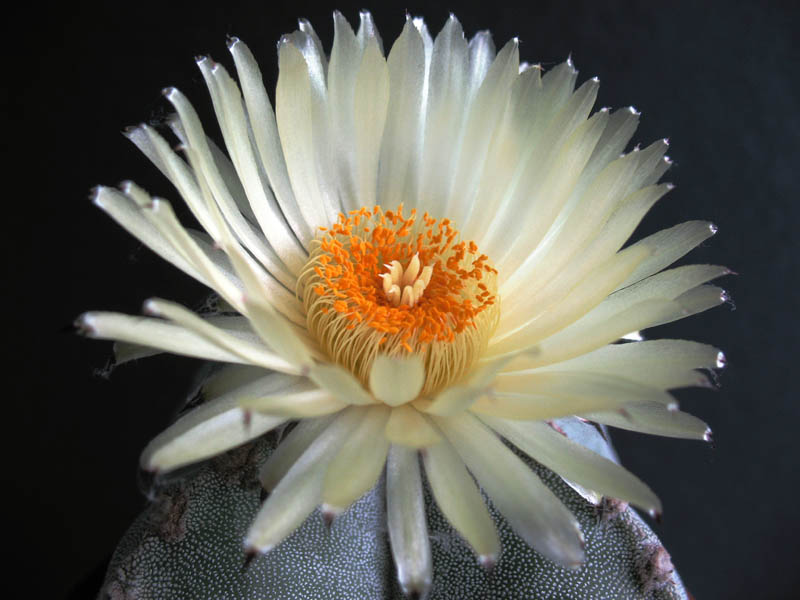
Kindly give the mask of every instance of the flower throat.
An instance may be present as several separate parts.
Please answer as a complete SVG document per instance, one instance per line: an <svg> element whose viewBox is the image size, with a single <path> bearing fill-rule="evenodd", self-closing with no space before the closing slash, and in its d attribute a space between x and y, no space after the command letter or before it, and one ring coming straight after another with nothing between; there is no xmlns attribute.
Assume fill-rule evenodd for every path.
<svg viewBox="0 0 800 600"><path fill-rule="evenodd" d="M298 279L298 292L305 306L308 328L332 360L346 367L366 383L372 362L379 353L392 355L416 353L423 357L427 378L422 393L429 394L460 378L485 349L499 319L496 272L474 242L459 241L459 234L448 219L437 220L425 213L419 220L414 209L406 219L402 203L397 209L384 211L381 207L363 208L342 215L313 242L309 259Z"/></svg>

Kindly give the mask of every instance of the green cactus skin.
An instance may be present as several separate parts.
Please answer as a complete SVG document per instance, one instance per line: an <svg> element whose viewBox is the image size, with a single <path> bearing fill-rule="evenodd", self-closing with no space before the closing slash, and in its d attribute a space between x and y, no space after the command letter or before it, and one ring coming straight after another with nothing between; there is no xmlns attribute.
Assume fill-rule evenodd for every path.
<svg viewBox="0 0 800 600"><path fill-rule="evenodd" d="M155 484L153 501L128 530L113 557L97 600L353 600L404 600L395 578L386 528L383 480L327 528L318 510L276 550L247 562L241 542L261 502L261 492L256 475L258 467L267 458L279 440L280 431ZM503 518L489 505L501 535L502 555L491 572L480 566L472 552L448 524L429 495L426 499L435 573L429 600L524 600L536 599L603 600L689 600L663 546L639 516L624 504L607 503L598 508L586 501L559 477L528 459L529 463L578 518L586 540L586 564L578 570L564 569L541 557L512 531Z"/></svg>

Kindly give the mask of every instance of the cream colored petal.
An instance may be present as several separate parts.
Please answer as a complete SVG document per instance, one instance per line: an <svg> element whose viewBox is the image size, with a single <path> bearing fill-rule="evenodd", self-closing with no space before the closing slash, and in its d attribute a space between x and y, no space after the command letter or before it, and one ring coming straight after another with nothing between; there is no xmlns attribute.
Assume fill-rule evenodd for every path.
<svg viewBox="0 0 800 600"><path fill-rule="evenodd" d="M233 207L223 201L219 204L226 218L243 242L259 261L277 278L288 287L293 287L294 281L287 282L281 270L294 278L294 274L299 273L306 261L306 253L284 219L280 206L263 179L259 170L262 166L250 139L250 124L244 110L241 94L238 87L220 64L208 65L209 61L201 61L199 65L210 91L216 89L218 97L217 116L222 126L227 148L260 226L261 237L243 225L239 216L233 211ZM264 245L261 236L265 237L280 259L280 264L269 264L270 254L261 250Z"/></svg>
<svg viewBox="0 0 800 600"><path fill-rule="evenodd" d="M353 107L354 121L354 139L355 193L348 206L353 209L363 206L372 206L377 203L376 195L381 143L384 133L389 101L389 74L388 67L377 40L372 39L364 49L362 61L356 76Z"/></svg>
<svg viewBox="0 0 800 600"><path fill-rule="evenodd" d="M410 207L416 206L419 182L421 131L423 115L422 96L425 68L425 52L422 39L412 20L408 19L400 37L394 43L387 60L390 91L388 109L380 155L378 183L378 203L387 207L396 207L403 201Z"/></svg>
<svg viewBox="0 0 800 600"><path fill-rule="evenodd" d="M497 375L515 356L510 356L480 365L472 370L462 382L449 386L441 392L432 400L423 399L417 402L414 406L427 413L440 416L453 416L468 408L477 398L486 393Z"/></svg>
<svg viewBox="0 0 800 600"><path fill-rule="evenodd" d="M390 443L382 433L389 416L390 408L383 406L375 406L367 409L364 418L344 443L336 455L331 461L326 473L322 494L322 511L334 515L339 514L370 489L374 486L384 467Z"/></svg>
<svg viewBox="0 0 800 600"><path fill-rule="evenodd" d="M152 198L139 188L132 184L126 184L123 191L140 206L144 215L182 256L196 268L206 279L211 287L230 304L241 312L242 306L240 299L239 282L231 279L228 274L220 269L217 265L205 252L179 222L170 204L158 198Z"/></svg>
<svg viewBox="0 0 800 600"><path fill-rule="evenodd" d="M493 391L500 393L526 394L552 397L567 400L577 400L582 397L591 398L606 398L610 401L620 404L648 401L659 402L666 406L675 402L671 395L662 390L613 375L575 371L544 372L539 370L527 371L505 372L498 375L493 384Z"/></svg>
<svg viewBox="0 0 800 600"><path fill-rule="evenodd" d="M154 318L132 316L111 312L86 312L79 317L74 324L80 332L90 338L120 341L149 347L176 354L215 361L250 364L248 359L228 351L194 332L183 327Z"/></svg>
<svg viewBox="0 0 800 600"><path fill-rule="evenodd" d="M378 48L383 54L383 45L380 34L374 22L374 20L370 12L362 9L359 13L360 21L359 28L357 32L357 39L361 47L364 48L373 40L377 43Z"/></svg>
<svg viewBox="0 0 800 600"><path fill-rule="evenodd" d="M492 173L487 173L488 181L485 190L491 199L489 205L473 212L472 220L477 220L489 229L485 233L477 236L486 250L502 268L500 276L501 294L507 298L506 286L516 286L515 279L527 278L526 274L536 263L532 255L540 245L563 212L582 171L605 127L608 119L608 111L601 111L582 123L563 141L546 139L562 132L551 132L551 127L540 126L531 132L528 139L516 140L522 124L509 122L509 136L512 141L504 152L499 152L496 161L522 151L524 158L518 165L512 180L505 191L501 185L496 189L504 195L493 199ZM498 217L487 224L485 219L481 221L481 214L484 209L497 211ZM507 243L509 234L519 236L513 245ZM583 93L580 97L576 92L577 99L590 100ZM569 106L561 112L568 112Z"/></svg>
<svg viewBox="0 0 800 600"><path fill-rule="evenodd" d="M304 219L296 202L289 178L278 133L275 115L268 96L264 88L261 72L248 47L237 38L232 38L229 44L229 49L234 58L250 121L259 125L252 130L261 161L276 199L289 225L302 245L307 248L310 240L314 238L315 233Z"/></svg>
<svg viewBox="0 0 800 600"><path fill-rule="evenodd" d="M487 31L480 31L471 38L468 45L469 57L469 74L467 90L467 98L471 99L480 87L489 69L495 58L496 50L491 34Z"/></svg>
<svg viewBox="0 0 800 600"><path fill-rule="evenodd" d="M269 204L265 201L253 202L254 198L250 197L252 207L263 228L265 222L272 225L268 232L273 248L266 247L263 240L241 214L216 165L199 118L189 101L176 89L170 87L165 95L177 111L191 151L196 174L206 182L215 204L237 236L276 277L289 281L295 265L302 265L302 251L283 222L269 221L262 222L262 213ZM235 151L237 145L243 146L246 140L248 157L251 153L249 139L242 140L241 131L234 137L224 118L228 113L219 112L217 116L224 117L220 122L223 133L227 133L226 142L235 166L239 160ZM204 59L198 63L213 92L217 90L212 81L208 61ZM251 169L242 181L248 194L255 193ZM222 99L217 91L215 106L218 111L224 111L231 101ZM217 226L205 227L218 242L222 238ZM275 263L273 249L277 252L283 262ZM241 179L243 172L240 165L237 171Z"/></svg>
<svg viewBox="0 0 800 600"><path fill-rule="evenodd" d="M152 471L167 471L214 456L253 439L285 422L286 417L255 414L246 422L244 412L239 406L240 399L249 394L291 389L301 381L296 377L280 374L270 374L246 385L237 388L219 397L209 399L180 418L150 442L144 450L140 460L141 468Z"/></svg>
<svg viewBox="0 0 800 600"><path fill-rule="evenodd" d="M318 385L343 402L350 404L372 404L376 401L363 386L349 371L338 365L330 363L317 363L310 367L308 377Z"/></svg>
<svg viewBox="0 0 800 600"><path fill-rule="evenodd" d="M608 375L578 372L564 373L533 373L521 375L515 374L497 379L494 386L498 391L477 400L469 409L474 413L518 420L547 420L570 415L605 410L612 410L631 404L647 402L658 402L665 406L675 405L671 395L662 390Z"/></svg>
<svg viewBox="0 0 800 600"><path fill-rule="evenodd" d="M258 513L245 538L245 545L249 550L266 553L282 541L298 527L319 504L326 469L331 459L353 431L362 417L362 411L351 409L345 411L338 417L317 437L297 460L271 493Z"/></svg>
<svg viewBox="0 0 800 600"><path fill-rule="evenodd" d="M421 357L415 355L392 357L385 355L378 355L374 361L369 376L369 386L375 398L391 406L397 406L414 400L421 390L425 380L425 369Z"/></svg>
<svg viewBox="0 0 800 600"><path fill-rule="evenodd" d="M653 252L648 260L643 263L626 281L621 284L620 288L626 287L660 271L670 265L717 232L717 228L713 224L703 221L690 221L658 232L639 241L634 245L646 245L653 248Z"/></svg>
<svg viewBox="0 0 800 600"><path fill-rule="evenodd" d="M617 340L633 331L638 331L669 319L676 318L685 311L678 302L667 300L649 300L635 305L610 317L605 321L594 322L590 327L580 326L581 320L536 345L538 353L525 359L526 369L560 362L583 354ZM490 352L483 360L491 360Z"/></svg>
<svg viewBox="0 0 800 600"><path fill-rule="evenodd" d="M614 412L603 412L583 414L584 418L600 423L619 428L654 435L711 441L711 429L701 420L687 413L676 410L670 410L662 405L655 403L627 406L624 411Z"/></svg>
<svg viewBox="0 0 800 600"><path fill-rule="evenodd" d="M421 167L421 189L425 190L425 200L433 205L443 204L447 199L454 181L454 172L458 155L453 151L454 141L459 139L465 113L469 103L466 96L469 76L468 48L461 25L451 14L444 27L436 37L432 52L423 149L424 157Z"/></svg>
<svg viewBox="0 0 800 600"><path fill-rule="evenodd" d="M206 278L180 253L162 235L144 216L135 202L117 190L104 186L98 186L93 192L92 201L115 221L145 245L161 257L205 285L210 286Z"/></svg>
<svg viewBox="0 0 800 600"><path fill-rule="evenodd" d="M249 297L245 299L248 315L254 328L262 339L280 356L290 363L306 370L312 364L312 351L306 343L294 330L285 318L267 303L257 299Z"/></svg>
<svg viewBox="0 0 800 600"><path fill-rule="evenodd" d="M240 401L240 405L243 409L269 415L282 416L290 418L299 418L318 417L338 412L349 406L330 395L327 391L318 389L305 389L289 394L245 397Z"/></svg>
<svg viewBox="0 0 800 600"><path fill-rule="evenodd" d="M436 422L481 486L515 531L531 546L547 557L567 567L577 567L584 562L583 540L577 520L560 501L518 457L487 428L471 415L465 415L450 418L434 417Z"/></svg>
<svg viewBox="0 0 800 600"><path fill-rule="evenodd" d="M356 166L354 132L357 112L353 110L358 97L355 91L357 74L362 58L363 51L349 23L339 11L334 11L334 38L327 75L327 104L332 136L338 149L332 156L336 169L339 183L339 192L342 198L345 211L371 205L358 203L355 180L356 174ZM362 118L359 114L358 121Z"/></svg>
<svg viewBox="0 0 800 600"><path fill-rule="evenodd" d="M264 370L258 367L247 365L233 365L223 365L212 373L202 386L202 391L205 397L209 398L223 395L238 388L249 384L265 376Z"/></svg>
<svg viewBox="0 0 800 600"><path fill-rule="evenodd" d="M517 323L535 316L542 307L546 307L559 300L568 289L584 279L596 277L595 271L603 264L612 259L628 239L652 205L673 187L668 184L652 186L631 194L613 214L588 247L568 261L553 279L534 293L516 294L510 298L503 296L503 317L498 326L498 332L504 332L512 329ZM633 253L646 248L652 253L654 249L649 249L645 244L631 251Z"/></svg>
<svg viewBox="0 0 800 600"><path fill-rule="evenodd" d="M416 450L401 446L391 445L387 462L387 482L386 486L387 516L390 544L400 586L406 596L424 598L430 588L432 580L432 558L426 521L424 501L418 454Z"/></svg>
<svg viewBox="0 0 800 600"><path fill-rule="evenodd" d="M665 339L623 344L611 344L570 360L540 368L537 372L552 371L584 371L596 373L606 373L662 389L672 389L689 385L703 385L708 380L695 369L718 369L724 366L724 356L720 350L712 346L690 341Z"/></svg>
<svg viewBox="0 0 800 600"><path fill-rule="evenodd" d="M162 299L151 299L145 302L144 308L145 312L171 320L183 327L196 333L212 343L233 354L240 356L243 362L248 362L265 368L298 375L300 371L297 367L283 359L273 351L251 342L248 342L217 327L180 305Z"/></svg>
<svg viewBox="0 0 800 600"><path fill-rule="evenodd" d="M338 415L328 415L317 418L308 418L301 420L279 444L262 466L259 473L259 479L265 491L271 492L289 470L308 448Z"/></svg>
<svg viewBox="0 0 800 600"><path fill-rule="evenodd" d="M637 164L635 157L628 155L614 161L603 170L587 189L583 198L567 213L562 213L549 230L539 246L502 286L501 295L506 296L522 292L523 286L526 293L533 293L552 279L572 257L578 254L591 243L597 232L604 224L618 205L625 197L624 192L635 172Z"/></svg>
<svg viewBox="0 0 800 600"><path fill-rule="evenodd" d="M714 265L686 265L658 273L614 293L595 310L587 316L587 320L602 320L611 314L645 300L660 298L672 300L692 289L716 278L730 274L730 270L725 267Z"/></svg>
<svg viewBox="0 0 800 600"><path fill-rule="evenodd" d="M500 51L488 71L469 108L460 138L456 140L452 151L458 153L458 161L455 167L453 188L442 212L457 223L465 223L473 197L479 184L492 136L503 115L508 99L508 94L512 81L518 76L519 68L518 40L513 39Z"/></svg>
<svg viewBox="0 0 800 600"><path fill-rule="evenodd" d="M425 416L412 406L406 404L393 407L384 432L387 439L394 444L414 448L428 447L441 442L441 436L438 431Z"/></svg>
<svg viewBox="0 0 800 600"><path fill-rule="evenodd" d="M318 155L315 146L315 133L312 115L314 101L312 97L312 84L307 64L300 50L285 36L279 44L279 75L276 93L276 113L278 129L285 159L296 201L304 220L315 234L318 227L330 225L331 220L326 210L329 201L325 198L324 182L320 181L317 161Z"/></svg>
<svg viewBox="0 0 800 600"><path fill-rule="evenodd" d="M618 109L611 113L607 125L582 173L573 193L570 203L578 201L588 186L607 165L622 154L638 126L640 113L632 107Z"/></svg>
<svg viewBox="0 0 800 600"><path fill-rule="evenodd" d="M211 138L207 137L207 141L214 163L217 167L225 185L233 198L239 211L243 214L249 223L258 223L235 168L229 157ZM184 128L177 114L173 114L166 122L174 134L180 141L183 146L188 146L189 142Z"/></svg>
<svg viewBox="0 0 800 600"><path fill-rule="evenodd" d="M565 479L603 495L631 503L653 515L662 513L661 503L655 494L647 486L631 473L616 463L574 442L545 423L541 422L523 422L486 417L481 419L499 434L530 456Z"/></svg>
<svg viewBox="0 0 800 600"><path fill-rule="evenodd" d="M620 252L604 264L600 265L591 276L579 281L570 289L566 285L550 292L548 301L542 303L541 313L505 335L501 334L492 339L490 353L502 356L521 347L528 347L562 330L585 315L604 300L648 255L649 250L646 246Z"/></svg>
<svg viewBox="0 0 800 600"><path fill-rule="evenodd" d="M422 454L427 478L436 501L446 518L464 538L479 556L481 563L488 567L496 563L500 550L500 541L492 519L473 480L459 456L447 441L426 449Z"/></svg>

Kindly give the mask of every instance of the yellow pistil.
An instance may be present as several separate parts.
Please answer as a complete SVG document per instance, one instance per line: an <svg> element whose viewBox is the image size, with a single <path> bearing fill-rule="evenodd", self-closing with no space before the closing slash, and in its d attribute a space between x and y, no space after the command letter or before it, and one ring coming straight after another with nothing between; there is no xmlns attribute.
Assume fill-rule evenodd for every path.
<svg viewBox="0 0 800 600"><path fill-rule="evenodd" d="M427 214L417 221L415 210L405 219L402 205L395 211L362 208L347 215L341 214L337 223L325 229L314 243L309 261L298 279L298 293L304 302L309 330L334 361L348 368L365 383L376 354L418 353L424 357L426 378L423 394L439 389L463 374L485 348L499 318L499 301L496 291L496 271L473 242L460 241L458 233L448 219L437 220Z"/></svg>

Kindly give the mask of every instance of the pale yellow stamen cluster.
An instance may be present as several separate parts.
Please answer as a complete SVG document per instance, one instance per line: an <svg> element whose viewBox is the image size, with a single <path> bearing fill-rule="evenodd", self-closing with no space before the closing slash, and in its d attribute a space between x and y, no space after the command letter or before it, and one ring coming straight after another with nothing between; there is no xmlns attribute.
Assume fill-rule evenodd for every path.
<svg viewBox="0 0 800 600"><path fill-rule="evenodd" d="M384 265L388 271L380 276L383 280L383 289L387 299L393 307L402 305L414 307L422 296L425 289L430 282L433 271L433 266L424 266L420 272L421 263L417 252L412 258L405 269L397 259L388 264Z"/></svg>

